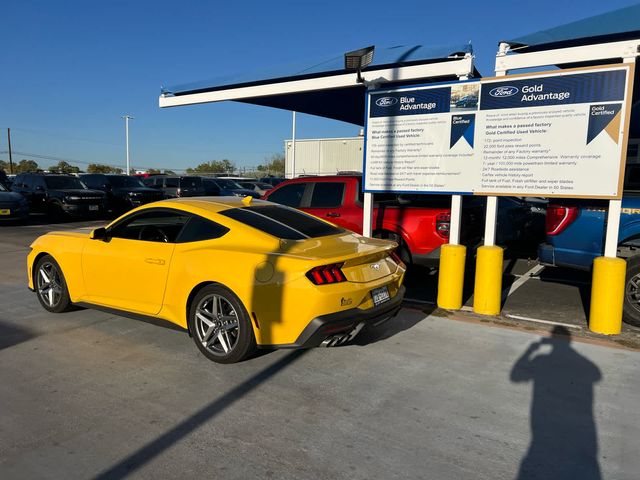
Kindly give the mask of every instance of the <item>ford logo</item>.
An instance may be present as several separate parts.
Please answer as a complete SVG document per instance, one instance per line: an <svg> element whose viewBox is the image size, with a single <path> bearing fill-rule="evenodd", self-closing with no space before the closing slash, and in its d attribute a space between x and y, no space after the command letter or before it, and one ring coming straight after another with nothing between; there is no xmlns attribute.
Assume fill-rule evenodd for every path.
<svg viewBox="0 0 640 480"><path fill-rule="evenodd" d="M393 97L384 97L377 99L375 102L376 105L380 107L389 107L396 104L398 101L398 99Z"/></svg>
<svg viewBox="0 0 640 480"><path fill-rule="evenodd" d="M489 93L492 97L508 97L516 94L520 91L517 87L511 86L502 86L491 89Z"/></svg>

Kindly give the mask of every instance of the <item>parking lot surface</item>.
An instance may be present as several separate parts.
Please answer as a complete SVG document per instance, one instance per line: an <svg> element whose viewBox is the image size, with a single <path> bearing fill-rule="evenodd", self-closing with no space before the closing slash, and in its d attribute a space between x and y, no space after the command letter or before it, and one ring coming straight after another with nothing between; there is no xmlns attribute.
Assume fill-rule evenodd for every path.
<svg viewBox="0 0 640 480"><path fill-rule="evenodd" d="M102 222L80 222L75 224L10 226L0 228L0 478L208 478L241 479L254 478L381 479L400 478L451 479L600 478L635 479L640 468L637 447L640 436L640 352L585 343L566 337L547 339L543 332L510 330L429 315L423 311L406 307L394 321L360 335L352 345L329 349L266 352L241 364L220 366L205 360L185 333L97 311L82 310L56 315L45 312L26 288L25 258L29 242L48 229L91 228ZM411 279L410 293L427 295L432 289L428 279L418 285ZM511 294L522 293L543 280L531 280ZM533 267L520 263L525 273Z"/></svg>

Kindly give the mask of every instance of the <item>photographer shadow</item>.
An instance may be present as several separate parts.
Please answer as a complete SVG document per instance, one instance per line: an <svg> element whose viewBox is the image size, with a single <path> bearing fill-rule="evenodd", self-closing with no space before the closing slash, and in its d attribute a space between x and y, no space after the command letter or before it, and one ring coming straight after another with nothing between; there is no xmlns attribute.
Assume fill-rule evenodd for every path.
<svg viewBox="0 0 640 480"><path fill-rule="evenodd" d="M571 334L567 328L558 326L553 329L550 337L531 344L513 366L510 376L512 383L533 382L533 396L531 406L530 422L532 439L528 450L520 465L517 480L544 479L570 479L593 480L602 478L599 465L597 431L593 414L594 394L594 384L602 379L601 371L596 365L571 347ZM551 348L550 352L542 353L547 347Z"/></svg>

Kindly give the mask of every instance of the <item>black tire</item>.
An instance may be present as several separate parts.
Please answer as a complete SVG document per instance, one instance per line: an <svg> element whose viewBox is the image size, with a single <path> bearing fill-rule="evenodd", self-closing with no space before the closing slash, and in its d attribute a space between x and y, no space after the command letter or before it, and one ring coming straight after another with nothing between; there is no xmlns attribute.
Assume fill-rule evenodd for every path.
<svg viewBox="0 0 640 480"><path fill-rule="evenodd" d="M374 237L394 241L399 245L396 251L400 258L405 264L406 266L410 266L412 262L411 254L406 244L400 235L396 233L387 231L379 231L374 233Z"/></svg>
<svg viewBox="0 0 640 480"><path fill-rule="evenodd" d="M250 318L242 303L232 291L220 284L212 284L204 287L198 291L191 303L189 310L188 325L191 335L197 347L204 356L217 363L226 364L234 363L244 360L256 350L256 342ZM211 313L208 306L219 298L220 300L216 307L211 304ZM237 328L231 328L235 317ZM206 313L206 322L202 319L203 313Z"/></svg>
<svg viewBox="0 0 640 480"><path fill-rule="evenodd" d="M45 255L38 260L34 269L34 276L33 281L36 294L41 305L46 310L53 313L61 313L73 309L64 275L59 265L51 255ZM50 280L46 281L45 277Z"/></svg>
<svg viewBox="0 0 640 480"><path fill-rule="evenodd" d="M61 204L56 201L51 201L48 205L47 212L51 220L55 222L59 222L63 221L65 217L65 213L63 208Z"/></svg>
<svg viewBox="0 0 640 480"><path fill-rule="evenodd" d="M623 321L628 324L635 326L640 327L640 256L628 258L627 263L625 285L625 293L623 307Z"/></svg>

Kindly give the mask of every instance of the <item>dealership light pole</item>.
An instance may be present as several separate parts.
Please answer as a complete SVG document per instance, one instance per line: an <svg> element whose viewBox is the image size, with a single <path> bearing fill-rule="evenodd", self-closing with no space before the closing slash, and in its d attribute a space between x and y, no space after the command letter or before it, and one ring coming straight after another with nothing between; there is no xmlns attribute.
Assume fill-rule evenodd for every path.
<svg viewBox="0 0 640 480"><path fill-rule="evenodd" d="M134 119L135 118L129 115L126 115L122 117L125 121L125 132L126 154L126 174L130 176L130 161L129 140L129 121L130 119Z"/></svg>

